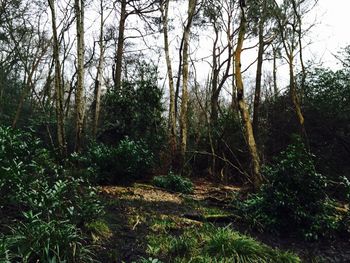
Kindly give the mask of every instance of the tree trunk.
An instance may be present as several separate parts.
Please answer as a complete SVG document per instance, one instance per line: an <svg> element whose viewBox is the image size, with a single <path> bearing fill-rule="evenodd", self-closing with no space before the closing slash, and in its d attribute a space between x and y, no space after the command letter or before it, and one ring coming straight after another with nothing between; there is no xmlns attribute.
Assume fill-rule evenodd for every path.
<svg viewBox="0 0 350 263"><path fill-rule="evenodd" d="M75 0L76 27L77 33L77 58L78 62L77 73L77 83L75 97L76 116L75 133L75 151L80 152L82 145L82 137L84 118L84 53L85 49L84 42L84 0Z"/></svg>
<svg viewBox="0 0 350 263"><path fill-rule="evenodd" d="M188 87L189 65L188 61L189 53L189 45L190 31L193 18L195 12L196 4L197 0L189 0L188 11L188 15L187 24L184 30L184 34L183 39L184 39L183 50L183 60L182 73L183 77L182 88L182 99L180 117L180 135L181 143L180 147L181 159L181 165L183 169L185 157L187 146L187 119L188 97Z"/></svg>
<svg viewBox="0 0 350 263"><path fill-rule="evenodd" d="M263 18L260 18L259 23L259 44L257 62L256 81L254 98L253 119L253 130L255 137L258 133L259 124L260 110L261 91L262 73L263 57L264 53L264 46L265 46L263 33L264 27L264 23Z"/></svg>
<svg viewBox="0 0 350 263"><path fill-rule="evenodd" d="M177 146L176 137L176 122L175 101L175 97L174 82L170 54L169 50L168 29L168 16L169 4L169 0L165 0L163 8L162 4L160 8L161 11L163 24L163 28L164 46L167 69L169 84L170 103L169 106L169 140L171 151L171 157L173 162L175 155Z"/></svg>
<svg viewBox="0 0 350 263"><path fill-rule="evenodd" d="M103 78L103 72L104 50L104 41L103 37L104 33L103 30L104 22L103 1L104 0L100 0L100 8L101 12L100 17L100 32L99 41L100 53L98 65L96 78L95 81L94 101L95 107L94 106L93 127L93 135L95 139L96 139L98 127L100 110L101 102L101 89Z"/></svg>
<svg viewBox="0 0 350 263"><path fill-rule="evenodd" d="M237 102L241 115L242 121L244 125L244 133L251 158L252 166L252 182L255 190L258 190L262 184L263 179L260 173L260 161L251 123L250 118L249 111L246 103L244 99L244 87L242 78L241 67L241 55L242 49L246 28L246 21L243 7L241 7L241 18L237 46L235 52L235 73L237 93Z"/></svg>
<svg viewBox="0 0 350 263"><path fill-rule="evenodd" d="M53 56L55 63L55 104L56 108L57 128L57 138L60 156L65 157L67 153L64 124L64 106L63 108L64 100L64 90L62 86L61 75L61 68L59 56L59 42L57 32L56 21L56 17L54 4L54 0L48 0L51 12L52 18L53 42Z"/></svg>
<svg viewBox="0 0 350 263"><path fill-rule="evenodd" d="M300 129L301 136L304 138L305 142L306 144L307 142L306 138L307 140L306 132L304 124L305 120L302 112L300 103L295 83L293 60L294 56L292 52L290 53L288 57L290 80L290 94L292 102L293 103L296 115Z"/></svg>
<svg viewBox="0 0 350 263"><path fill-rule="evenodd" d="M121 80L122 71L122 65L124 46L124 42L125 24L127 16L126 9L127 2L126 0L122 0L121 3L121 9L119 25L118 34L118 39L116 55L115 61L114 84L116 90L119 90L121 87L122 78Z"/></svg>
<svg viewBox="0 0 350 263"><path fill-rule="evenodd" d="M274 98L276 99L278 95L279 91L278 92L277 77L277 48L273 46L273 80L274 94Z"/></svg>

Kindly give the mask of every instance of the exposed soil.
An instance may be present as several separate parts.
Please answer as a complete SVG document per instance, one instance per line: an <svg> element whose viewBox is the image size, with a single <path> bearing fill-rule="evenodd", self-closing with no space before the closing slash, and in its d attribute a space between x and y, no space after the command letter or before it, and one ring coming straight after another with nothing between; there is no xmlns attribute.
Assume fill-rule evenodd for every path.
<svg viewBox="0 0 350 263"><path fill-rule="evenodd" d="M184 224L189 224L193 225L202 223L195 220L188 219L187 215L196 215L221 213L220 214L230 213L229 206L231 200L246 190L239 187L215 184L202 180L195 182L195 189L193 195L184 195L177 193L171 193L147 184L136 184L131 187L108 186L100 188L101 195L107 204L107 209L106 220L109 225L112 232L112 236L101 244L98 252L99 260L106 263L111 262L131 262L136 261L142 257L148 257L146 252L147 246L147 235L151 232L150 228L154 220L165 218L170 218L178 223L177 227L180 231ZM291 237L283 238L268 234L257 233L238 223L232 222L231 226L236 230L249 235L272 247L277 247L284 250L290 250L300 255L304 262L350 262L350 244L349 240L341 239L330 241L325 240L321 242L306 242Z"/></svg>

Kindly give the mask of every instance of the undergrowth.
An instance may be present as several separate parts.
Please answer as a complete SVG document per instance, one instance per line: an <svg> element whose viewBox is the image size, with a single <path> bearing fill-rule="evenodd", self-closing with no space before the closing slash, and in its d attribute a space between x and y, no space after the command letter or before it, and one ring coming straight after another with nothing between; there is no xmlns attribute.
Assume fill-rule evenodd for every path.
<svg viewBox="0 0 350 263"><path fill-rule="evenodd" d="M306 150L301 140L297 138L284 152L282 152L273 165L265 167L263 173L268 181L257 194L251 195L248 199L243 202L237 201L235 204L238 209L238 213L244 218L244 222L262 231L270 231L280 234L296 234L307 240L316 240L323 237L328 238L333 236L337 230L339 226L338 218L335 212L335 205L333 201L329 199L326 192L327 182L326 178L320 174L316 172L313 160L313 155Z"/></svg>
<svg viewBox="0 0 350 263"><path fill-rule="evenodd" d="M153 178L153 185L157 186L158 187L163 188L167 190L188 194L193 192L193 183L187 178L183 177L179 175L175 175L174 173L170 172L168 175L164 176L157 176Z"/></svg>
<svg viewBox="0 0 350 263"><path fill-rule="evenodd" d="M210 224L205 224L198 227L186 227L180 235L176 235L169 229L165 228L161 231L148 236L148 245L147 252L149 256L158 258L164 262L186 263L190 262L197 263L227 263L232 262L243 263L247 262L262 263L272 262L277 263L288 263L301 262L298 256L291 253L272 248L257 241L249 237L232 230L230 227L216 227Z"/></svg>
<svg viewBox="0 0 350 263"><path fill-rule="evenodd" d="M92 187L82 178L73 177L71 171L57 164L50 154L32 134L22 131L0 126L0 209L1 216L0 221L1 225L0 244L0 262L94 262L91 248L87 240L84 226L98 219L103 213L103 208L97 196L96 190Z"/></svg>

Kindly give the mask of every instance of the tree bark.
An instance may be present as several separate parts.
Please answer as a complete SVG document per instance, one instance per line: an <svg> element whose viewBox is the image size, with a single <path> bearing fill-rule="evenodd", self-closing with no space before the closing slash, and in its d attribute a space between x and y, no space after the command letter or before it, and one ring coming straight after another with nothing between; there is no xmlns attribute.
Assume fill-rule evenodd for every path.
<svg viewBox="0 0 350 263"><path fill-rule="evenodd" d="M190 31L194 14L195 12L197 0L189 0L187 26L186 24L184 31L183 57L182 76L183 74L182 89L182 99L180 117L180 138L181 142L180 146L181 162L182 169L183 168L185 157L187 146L187 126L188 92L188 87L189 65L188 61L189 53L189 45Z"/></svg>
<svg viewBox="0 0 350 263"><path fill-rule="evenodd" d="M241 67L241 55L244 38L246 30L246 21L244 11L244 9L241 5L241 18L237 46L235 52L235 74L237 93L237 102L241 115L242 121L244 125L244 133L251 158L252 166L252 176L251 180L253 184L254 189L258 190L263 183L263 179L260 173L260 160L254 136L248 108L246 103L244 99L244 87L242 78Z"/></svg>
<svg viewBox="0 0 350 263"><path fill-rule="evenodd" d="M96 140L99 121L100 110L101 104L101 89L103 78L103 74L104 52L104 40L103 38L104 34L103 30L104 24L104 19L103 0L101 0L100 3L100 12L101 10L100 19L100 32L99 41L100 53L98 65L97 69L97 73L95 81L94 101L95 107L94 106L93 127L93 135Z"/></svg>
<svg viewBox="0 0 350 263"><path fill-rule="evenodd" d="M169 140L171 151L171 158L174 159L176 152L177 145L176 136L176 123L175 100L175 95L174 82L170 54L169 50L168 29L168 20L169 0L165 0L163 4L161 4L160 9L162 17L163 27L164 46L168 77L169 85L169 93L170 97L169 110L169 125L168 123L169 131Z"/></svg>
<svg viewBox="0 0 350 263"><path fill-rule="evenodd" d="M115 62L114 82L115 90L119 90L121 87L122 78L121 80L122 73L122 64L124 47L125 21L126 23L127 14L126 10L127 2L126 0L122 0L121 3L121 9L119 25L118 34L118 39L116 55Z"/></svg>
<svg viewBox="0 0 350 263"><path fill-rule="evenodd" d="M277 48L273 46L273 82L274 94L274 98L276 99L278 95L279 91L278 92L277 77Z"/></svg>
<svg viewBox="0 0 350 263"><path fill-rule="evenodd" d="M264 29L264 22L263 18L260 18L259 23L259 30L258 34L259 42L258 52L257 63L256 80L254 98L253 119L253 132L255 136L258 134L259 123L260 111L261 91L262 73L263 58L264 52L264 47L265 47L263 31Z"/></svg>
<svg viewBox="0 0 350 263"><path fill-rule="evenodd" d="M76 117L75 132L75 151L81 151L82 143L82 137L84 117L84 55L85 51L84 38L84 0L75 0L76 27L77 33L77 58L78 62L77 71L77 83L75 95L75 113Z"/></svg>
<svg viewBox="0 0 350 263"><path fill-rule="evenodd" d="M48 0L51 12L52 18L53 42L53 56L55 63L55 100L57 124L57 137L59 152L61 157L65 157L67 153L66 141L65 139L64 116L64 106L63 108L64 100L64 90L62 86L61 73L61 68L59 56L59 42L57 32L56 20L56 16L54 4L54 0Z"/></svg>

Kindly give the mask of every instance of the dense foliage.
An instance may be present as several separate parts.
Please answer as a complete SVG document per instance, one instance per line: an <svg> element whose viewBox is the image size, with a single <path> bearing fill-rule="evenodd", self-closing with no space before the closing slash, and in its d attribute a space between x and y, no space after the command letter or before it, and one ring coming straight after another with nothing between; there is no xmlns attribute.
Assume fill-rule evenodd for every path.
<svg viewBox="0 0 350 263"><path fill-rule="evenodd" d="M120 141L126 137L136 141L143 140L151 151L156 155L161 149L165 139L164 120L162 114L164 110L162 103L163 92L158 86L157 82L156 69L149 65L139 65L136 70L135 81L124 82L120 90L110 90L102 97L102 120L103 124L99 132L99 140L116 146Z"/></svg>
<svg viewBox="0 0 350 263"><path fill-rule="evenodd" d="M281 153L272 166L267 166L264 171L264 175L268 181L262 188L260 192L252 196L245 201L241 208L247 219L255 225L270 231L275 231L281 234L289 234L292 232L296 232L306 239L317 239L323 236L331 236L337 228L337 221L335 217L335 210L327 196L326 191L327 181L325 177L315 171L313 160L314 157L306 150L304 145L298 138L294 143L288 146L286 150Z"/></svg>
<svg viewBox="0 0 350 263"><path fill-rule="evenodd" d="M65 261L74 262L83 262L92 261L91 253L88 248L83 233L83 228L86 223L96 220L103 212L95 191L82 179L69 176L69 172L62 167L55 165L54 160L50 157L50 153L42 147L40 141L29 133L5 127L0 127L0 140L2 146L0 150L0 189L1 195L0 204L2 216L2 245L0 258L13 261L33 262L38 260L44 262L61 262Z"/></svg>
<svg viewBox="0 0 350 263"><path fill-rule="evenodd" d="M193 188L194 186L192 182L189 179L179 175L175 174L171 172L167 175L163 176L157 176L153 178L153 184L158 187L173 191L187 194L193 192Z"/></svg>
<svg viewBox="0 0 350 263"><path fill-rule="evenodd" d="M160 235L150 235L148 238L148 247L147 251L150 255L158 257L162 259L166 262L177 262L181 263L194 262L234 262L243 263L254 262L265 263L269 262L292 263L296 263L301 262L299 257L289 252L283 252L277 249L273 249L249 237L234 231L228 227L224 228L219 228L206 224L201 227L196 229L192 228L188 228L179 236L172 235L170 228L165 227L163 231Z"/></svg>
<svg viewBox="0 0 350 263"><path fill-rule="evenodd" d="M92 143L86 152L80 155L75 155L73 159L79 162L84 174L88 176L88 179L92 182L100 184L120 184L134 182L135 180L143 178L150 173L154 161L153 154L148 148L147 144L142 141L135 141L125 138L120 141L118 145L114 147L103 144Z"/></svg>

